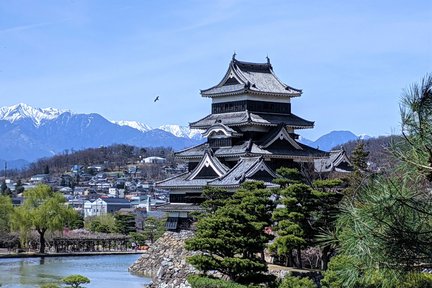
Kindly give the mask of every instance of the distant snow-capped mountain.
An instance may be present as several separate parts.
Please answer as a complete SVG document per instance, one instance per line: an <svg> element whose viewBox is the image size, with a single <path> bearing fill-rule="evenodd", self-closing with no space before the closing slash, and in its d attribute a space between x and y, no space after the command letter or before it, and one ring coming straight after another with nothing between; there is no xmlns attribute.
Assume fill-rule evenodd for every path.
<svg viewBox="0 0 432 288"><path fill-rule="evenodd" d="M198 140L202 139L201 131L196 129L191 129L186 126L182 126L174 124L167 125L163 125L155 129L148 125L137 121L110 121L113 123L122 126L127 126L138 130L142 132L147 132L152 130L159 129L168 132L177 137L193 139Z"/></svg>
<svg viewBox="0 0 432 288"><path fill-rule="evenodd" d="M170 147L177 150L196 145L201 141L187 137L178 137L168 132L158 129L153 129L141 123L132 121L124 121L113 123L97 113L87 114L76 114L68 111L51 108L42 109L23 104L19 104L0 108L0 153L0 159L10 162L17 159L32 161L42 157L52 156L58 153L62 153L67 150L79 150L87 148L105 146L116 144L127 144L142 147L157 147L161 146Z"/></svg>
<svg viewBox="0 0 432 288"><path fill-rule="evenodd" d="M31 120L36 127L40 126L43 120L51 120L56 118L63 113L68 110L61 110L53 108L47 108L43 109L39 108L34 108L24 103L20 103L12 106L0 107L0 120L4 120L13 123L19 120L27 119Z"/></svg>
<svg viewBox="0 0 432 288"><path fill-rule="evenodd" d="M153 130L153 128L146 124L136 121L110 121L113 123L122 126L128 126L132 128L136 129L142 132L146 132L152 130Z"/></svg>
<svg viewBox="0 0 432 288"><path fill-rule="evenodd" d="M172 124L170 125L163 125L158 128L162 130L170 133L178 137L182 137L187 138L199 140L202 139L201 131L196 129L190 129L190 128L186 126L181 126Z"/></svg>
<svg viewBox="0 0 432 288"><path fill-rule="evenodd" d="M114 144L127 144L142 147L148 147L167 146L177 150L199 144L203 141L201 131L178 125L164 125L154 130L148 125L135 121L110 121L98 114L76 114L69 111L51 108L39 109L22 103L13 106L0 108L0 161L10 161L20 159L27 161L33 161L39 158L50 156L69 150L78 150L93 147L107 146ZM349 141L360 139L370 139L366 134L358 136L349 131L333 131L313 141L300 137L299 141L307 145L328 151Z"/></svg>

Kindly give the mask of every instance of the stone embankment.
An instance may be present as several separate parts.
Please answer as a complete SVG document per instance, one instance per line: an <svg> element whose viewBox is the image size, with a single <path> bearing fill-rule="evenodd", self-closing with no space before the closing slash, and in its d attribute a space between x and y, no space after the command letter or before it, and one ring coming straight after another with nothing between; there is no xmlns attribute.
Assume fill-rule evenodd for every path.
<svg viewBox="0 0 432 288"><path fill-rule="evenodd" d="M186 279L189 274L197 274L199 272L185 261L187 257L194 255L199 252L193 252L185 250L185 241L194 235L192 231L183 230L179 232L167 232L152 245L147 251L143 252L142 256L129 268L129 271L138 275L151 278L153 282L146 287L153 288L191 288ZM274 275L280 279L284 278L288 274L295 276L306 277L313 279L317 284L322 277L321 273L314 271L295 269L270 264L268 273ZM220 279L221 275L215 271L211 271L206 274Z"/></svg>
<svg viewBox="0 0 432 288"><path fill-rule="evenodd" d="M187 276L193 273L197 273L197 270L186 262L186 258L193 255L195 253L186 250L184 246L185 245L185 241L193 236L193 232L184 230L179 232L167 232L152 245L129 269L132 273L151 278L153 283L147 286L153 288L178 288L190 288L190 286L186 280Z"/></svg>

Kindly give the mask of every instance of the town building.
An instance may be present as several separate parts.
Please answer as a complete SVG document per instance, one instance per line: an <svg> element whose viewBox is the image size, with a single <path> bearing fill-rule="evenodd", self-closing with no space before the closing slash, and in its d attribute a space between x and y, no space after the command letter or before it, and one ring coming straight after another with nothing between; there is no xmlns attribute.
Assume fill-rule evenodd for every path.
<svg viewBox="0 0 432 288"><path fill-rule="evenodd" d="M313 128L314 122L306 120L292 113L291 99L302 96L302 91L285 84L278 79L268 57L266 63L251 63L237 60L234 55L225 75L217 85L201 91L201 95L212 100L211 113L198 121L190 123L190 129L200 129L207 142L175 153L176 157L188 162L188 171L179 175L157 183L157 188L170 190L170 204L164 208L169 214L167 226L171 230L188 223L191 210L200 210L199 205L202 201L201 193L206 186L223 188L233 193L243 182L255 180L264 181L268 187L273 187L272 180L277 177L276 170L281 167L300 167L307 164L313 170L314 160L328 157L328 153L299 143L295 130Z"/></svg>
<svg viewBox="0 0 432 288"><path fill-rule="evenodd" d="M128 200L121 198L99 198L94 201L88 201L84 202L84 218L95 216L99 216L104 215L108 213L114 213L118 211L123 208L131 208L131 204Z"/></svg>

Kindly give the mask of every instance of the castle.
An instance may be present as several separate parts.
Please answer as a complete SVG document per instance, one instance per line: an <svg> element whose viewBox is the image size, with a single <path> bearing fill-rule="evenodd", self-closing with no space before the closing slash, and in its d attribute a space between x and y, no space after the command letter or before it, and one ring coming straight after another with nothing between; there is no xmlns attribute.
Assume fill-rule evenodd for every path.
<svg viewBox="0 0 432 288"><path fill-rule="evenodd" d="M253 63L236 60L235 53L224 77L217 85L201 91L201 95L212 99L211 114L195 122L190 123L190 128L202 130L207 142L178 152L174 156L187 162L189 169L186 173L158 182L157 187L170 191L170 204L163 208L169 213L167 229L175 229L190 217L190 212L200 209L199 205L203 200L201 196L203 188L207 186L221 188L233 193L245 181L257 180L262 181L269 187L275 186L271 181L278 176L275 171L281 167L299 167L303 165L314 165L314 161L328 159L329 153L299 143L295 130L313 128L314 122L306 120L292 113L291 99L302 96L302 91L282 83L275 74L269 58L266 63Z"/></svg>

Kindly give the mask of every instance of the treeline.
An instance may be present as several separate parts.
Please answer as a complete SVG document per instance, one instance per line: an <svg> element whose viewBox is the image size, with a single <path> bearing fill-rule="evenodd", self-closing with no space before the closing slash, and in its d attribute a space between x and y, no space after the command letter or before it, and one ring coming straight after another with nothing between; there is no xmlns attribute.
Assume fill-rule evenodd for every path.
<svg viewBox="0 0 432 288"><path fill-rule="evenodd" d="M152 243L156 240L164 233L166 219L159 219L152 217L145 218L143 223L141 229L137 231L135 215L119 213L113 214L107 214L83 219L81 215L69 205L65 205L66 199L61 193L53 191L51 187L47 185L39 185L34 188L28 190L24 192L24 203L20 206L13 206L12 199L7 195L0 195L0 247L12 249L38 249L39 253L44 253L53 247L53 237L67 228L72 230L84 228L88 231L92 232L93 237L104 236L100 234L120 234L130 236L130 241L132 241L137 245L143 246L148 242Z"/></svg>
<svg viewBox="0 0 432 288"><path fill-rule="evenodd" d="M395 156L394 158L391 151L391 147L395 145L403 140L401 136L394 135L390 136L381 136L376 138L372 138L365 140L361 140L364 145L364 150L369 153L368 161L374 163L377 167L386 168L393 167L395 163ZM342 145L342 146L349 156L351 156L354 149L359 141L350 141Z"/></svg>
<svg viewBox="0 0 432 288"><path fill-rule="evenodd" d="M161 147L144 148L121 144L117 144L108 147L90 148L78 151L70 151L66 150L62 153L48 158L42 158L35 162L31 163L27 169L20 171L15 171L15 176L29 177L35 174L44 174L48 172L56 174L63 173L70 170L73 165L81 165L85 167L89 166L102 164L106 169L111 171L120 169L126 165L136 163L144 158L154 156L166 158L168 164L174 163L173 151L171 148Z"/></svg>

